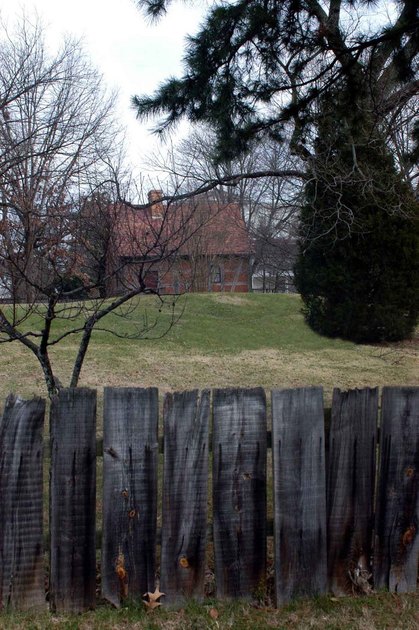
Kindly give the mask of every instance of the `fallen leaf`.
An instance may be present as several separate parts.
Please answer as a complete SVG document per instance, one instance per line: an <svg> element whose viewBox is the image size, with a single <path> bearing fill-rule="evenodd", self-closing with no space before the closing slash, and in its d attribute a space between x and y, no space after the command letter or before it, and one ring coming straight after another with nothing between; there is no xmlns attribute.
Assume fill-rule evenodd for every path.
<svg viewBox="0 0 419 630"><path fill-rule="evenodd" d="M215 608L211 608L209 612L210 617L213 619L217 619L219 617L219 613L217 609Z"/></svg>
<svg viewBox="0 0 419 630"><path fill-rule="evenodd" d="M153 593L149 592L146 593L142 596L144 597L148 597L148 602L158 602L156 601L160 599L160 597L165 595L165 593L161 592L160 592L158 587L157 586L155 590Z"/></svg>
<svg viewBox="0 0 419 630"><path fill-rule="evenodd" d="M144 601L144 604L149 612L153 611L155 609L160 606L162 604L156 601Z"/></svg>

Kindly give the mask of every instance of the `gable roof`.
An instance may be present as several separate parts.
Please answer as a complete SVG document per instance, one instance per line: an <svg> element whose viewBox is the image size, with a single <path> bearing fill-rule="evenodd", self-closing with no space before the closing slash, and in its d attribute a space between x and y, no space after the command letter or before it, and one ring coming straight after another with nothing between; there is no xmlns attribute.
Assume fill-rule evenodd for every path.
<svg viewBox="0 0 419 630"><path fill-rule="evenodd" d="M175 254L189 257L194 255L219 256L249 256L254 252L239 205L235 203L222 204L216 200L203 196L178 203L165 204L156 200L156 191L152 191L155 203L151 207L144 210L135 210L122 205L118 208L114 231L114 243L117 255L124 257L146 258L153 257L163 258Z"/></svg>

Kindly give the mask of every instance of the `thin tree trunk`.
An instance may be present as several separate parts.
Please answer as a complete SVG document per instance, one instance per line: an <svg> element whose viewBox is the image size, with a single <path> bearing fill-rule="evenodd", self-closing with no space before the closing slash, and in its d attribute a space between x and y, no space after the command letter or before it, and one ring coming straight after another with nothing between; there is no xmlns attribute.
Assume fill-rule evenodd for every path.
<svg viewBox="0 0 419 630"><path fill-rule="evenodd" d="M54 376L52 368L49 357L47 352L43 353L42 354L39 350L36 355L41 366L44 376L45 381L47 386L48 394L50 398L58 393L59 389L61 389L61 385L56 377Z"/></svg>
<svg viewBox="0 0 419 630"><path fill-rule="evenodd" d="M90 317L85 323L84 330L75 362L70 384L70 388L74 388L77 387L81 371L86 354L94 327L101 319L121 306L140 293L141 289L135 289L116 299L104 309L97 312Z"/></svg>
<svg viewBox="0 0 419 630"><path fill-rule="evenodd" d="M94 325L95 324L89 324L85 329L82 338L74 365L70 384L70 388L74 388L77 387L79 381L81 370L83 364L90 340Z"/></svg>

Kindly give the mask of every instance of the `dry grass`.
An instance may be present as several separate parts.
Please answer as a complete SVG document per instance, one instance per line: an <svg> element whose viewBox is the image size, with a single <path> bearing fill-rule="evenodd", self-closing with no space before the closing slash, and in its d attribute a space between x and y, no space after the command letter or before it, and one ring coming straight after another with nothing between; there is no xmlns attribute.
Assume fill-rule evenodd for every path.
<svg viewBox="0 0 419 630"><path fill-rule="evenodd" d="M104 385L117 386L158 386L162 393L182 389L213 387L245 387L262 386L267 389L308 385L324 385L326 403L330 400L333 387L348 388L370 386L416 384L418 372L418 339L398 344L377 346L358 345L338 340L325 339L309 330L303 321L300 311L300 302L298 296L272 295L218 295L188 296L185 313L179 323L167 336L157 340L121 340L104 333L98 333L92 340L81 376L80 385L98 388L100 394ZM24 396L46 395L42 374L36 360L28 350L19 344L1 344L0 381L0 399L12 391ZM72 337L52 349L51 357L58 376L64 384L68 384L77 348L77 339ZM129 332L129 322L122 322Z"/></svg>
<svg viewBox="0 0 419 630"><path fill-rule="evenodd" d="M251 304L251 300L249 300L247 295L239 294L220 293L215 295L213 299L218 303L231 305L244 306Z"/></svg>
<svg viewBox="0 0 419 630"><path fill-rule="evenodd" d="M143 347L139 341L125 352L123 348L101 346L102 354L95 349L88 355L81 377L80 385L101 389L105 386L158 386L161 392L195 388L232 387L247 387L262 386L267 389L311 385L320 385L324 386L326 403L330 401L333 388L338 387L342 389L370 386L399 385L414 385L418 383L417 372L418 367L417 354L411 347L397 347L390 350L369 346L355 346L350 349L326 349L297 352L287 349L282 350L274 349L247 350L236 354L206 354L199 351L182 353L177 350ZM18 345L9 345L1 363L0 374L0 395L3 399L11 391L25 396L45 395L45 387L36 360ZM54 352L53 356L59 361L59 376L64 383L69 380L72 366L71 356L75 349L62 347L59 352Z"/></svg>
<svg viewBox="0 0 419 630"><path fill-rule="evenodd" d="M369 347L361 347L352 352L333 350L294 352L268 349L242 352L235 355L207 355L199 352L183 354L167 351L138 350L126 357L120 356L114 358L117 370L103 363L99 357L88 360L82 376L82 384L91 387L101 388L104 383L111 386L158 386L161 392L195 388L242 387L262 386L267 389L311 385L323 385L326 404L330 404L333 387L344 389L371 386L415 384L416 357L403 356L400 352L388 357L382 357Z"/></svg>

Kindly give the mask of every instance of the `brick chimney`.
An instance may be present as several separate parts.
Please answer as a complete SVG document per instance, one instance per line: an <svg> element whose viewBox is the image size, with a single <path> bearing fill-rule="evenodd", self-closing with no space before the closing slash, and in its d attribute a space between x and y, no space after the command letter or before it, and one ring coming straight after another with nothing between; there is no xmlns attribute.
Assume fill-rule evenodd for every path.
<svg viewBox="0 0 419 630"><path fill-rule="evenodd" d="M153 219L162 219L164 215L164 211L163 204L161 200L163 196L163 190L150 190L148 194L148 203L153 204L150 209L151 211L151 215Z"/></svg>

